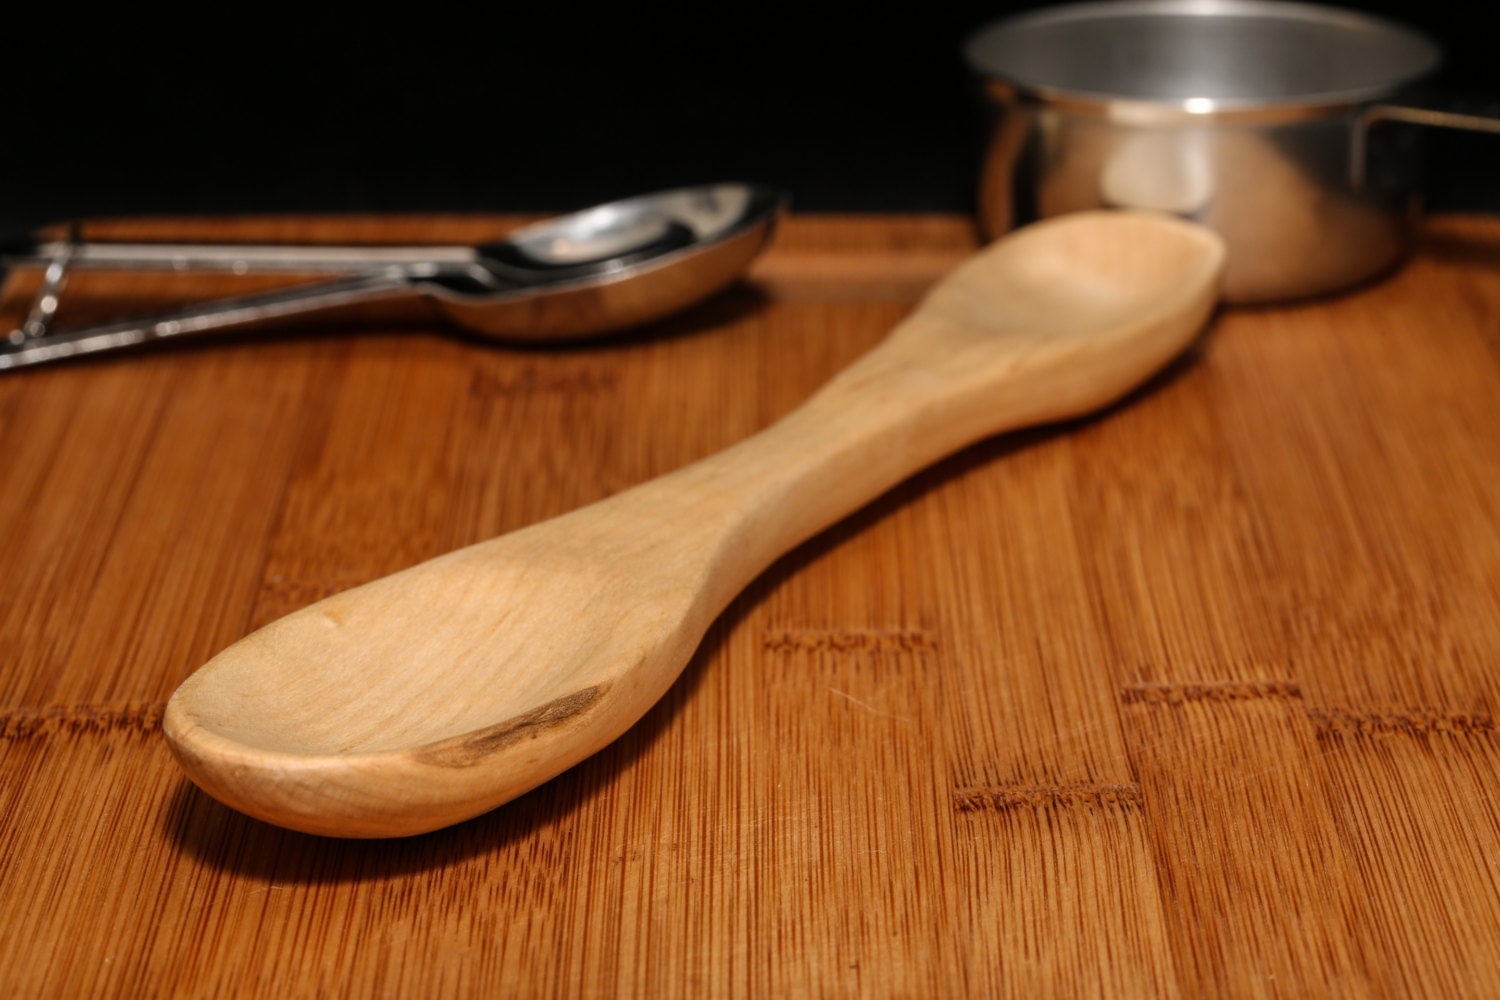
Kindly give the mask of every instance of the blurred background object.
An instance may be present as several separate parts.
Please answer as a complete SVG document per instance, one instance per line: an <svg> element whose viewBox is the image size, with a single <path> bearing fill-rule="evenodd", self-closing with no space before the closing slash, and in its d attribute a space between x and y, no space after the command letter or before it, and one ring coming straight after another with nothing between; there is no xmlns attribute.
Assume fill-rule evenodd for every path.
<svg viewBox="0 0 1500 1000"><path fill-rule="evenodd" d="M141 7L113 8L11 35L12 132L0 224L21 229L69 218L148 214L332 212L555 212L647 190L720 179L747 179L784 186L802 211L972 211L984 128L977 90L959 55L964 37L991 20L1036 4L1000 3L923 4L894 16L802 9L708 10L690 19L668 17L643 6L574 7L565 4L416 10L357 19L310 8L288 17L257 6L205 9L194 18ZM1489 31L1477 29L1471 4L1385 0L1358 9L1399 19L1437 38L1449 55L1435 85L1500 100L1500 67ZM1431 132L1427 203L1434 209L1500 209L1500 142L1491 137Z"/></svg>

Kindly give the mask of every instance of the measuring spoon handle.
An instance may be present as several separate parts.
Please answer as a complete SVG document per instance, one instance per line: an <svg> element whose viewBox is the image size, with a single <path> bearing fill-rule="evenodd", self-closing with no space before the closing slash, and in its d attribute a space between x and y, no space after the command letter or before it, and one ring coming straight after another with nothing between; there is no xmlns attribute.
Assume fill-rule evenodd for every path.
<svg viewBox="0 0 1500 1000"><path fill-rule="evenodd" d="M326 311L354 304L405 297L416 293L413 278L404 267L390 267L364 274L198 304L156 315L31 335L24 328L13 331L0 344L0 371L68 358L111 351L192 334L235 328L266 320Z"/></svg>

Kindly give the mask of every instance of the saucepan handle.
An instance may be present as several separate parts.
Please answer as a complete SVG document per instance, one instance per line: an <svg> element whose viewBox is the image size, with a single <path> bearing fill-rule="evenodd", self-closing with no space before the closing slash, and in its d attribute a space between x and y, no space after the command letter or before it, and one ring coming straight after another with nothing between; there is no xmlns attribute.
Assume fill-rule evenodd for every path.
<svg viewBox="0 0 1500 1000"><path fill-rule="evenodd" d="M1369 130L1376 125L1389 122L1500 135L1500 104L1451 95L1431 95L1418 100L1374 104L1364 110L1355 125L1351 148L1351 177L1356 189L1363 188L1366 180Z"/></svg>

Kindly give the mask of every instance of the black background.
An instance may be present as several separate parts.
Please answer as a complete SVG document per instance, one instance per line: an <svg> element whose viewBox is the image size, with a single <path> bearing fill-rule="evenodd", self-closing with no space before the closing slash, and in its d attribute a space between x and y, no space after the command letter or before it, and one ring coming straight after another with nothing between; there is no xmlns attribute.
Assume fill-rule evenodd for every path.
<svg viewBox="0 0 1500 1000"><path fill-rule="evenodd" d="M12 229L77 217L198 212L553 211L678 184L728 179L758 180L784 186L800 211L970 211L982 137L980 102L959 54L963 39L982 24L1031 4L932 4L899 7L899 13L716 5L670 16L653 8L557 5L520 12L505 3L476 11L439 4L357 15L224 6L171 14L127 8L86 15L69 8L39 16L32 30L13 31L7 44L12 112L0 222ZM1449 59L1435 84L1500 101L1500 65L1485 4L1393 1L1359 5L1418 27L1444 44ZM1500 209L1500 138L1432 132L1429 138L1428 203L1434 208Z"/></svg>

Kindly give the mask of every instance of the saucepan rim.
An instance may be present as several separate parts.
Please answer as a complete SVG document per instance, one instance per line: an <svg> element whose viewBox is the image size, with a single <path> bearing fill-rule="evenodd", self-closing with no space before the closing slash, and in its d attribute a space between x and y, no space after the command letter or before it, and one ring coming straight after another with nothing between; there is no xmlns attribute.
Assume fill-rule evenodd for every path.
<svg viewBox="0 0 1500 1000"><path fill-rule="evenodd" d="M1364 12L1339 7L1274 0L1087 0L1038 8L992 22L970 35L963 48L969 67L982 77L994 99L1044 103L1082 114L1102 114L1116 120L1149 122L1186 118L1280 119L1323 116L1386 97L1432 73L1443 61L1443 50L1432 38L1404 24ZM1382 75L1341 86L1325 86L1280 95L1186 92L1166 94L1132 92L1130 86L1107 88L1069 81L1065 69L1046 57L1046 36L1101 25L1116 27L1129 21L1184 19L1255 19L1279 22L1294 31L1307 27L1344 36L1352 47L1366 44L1383 46ZM1224 42L1241 42L1226 32Z"/></svg>

